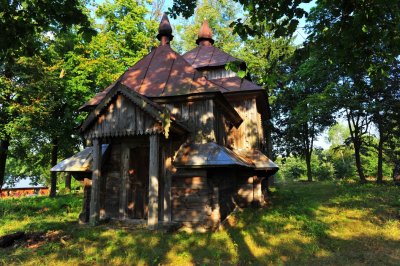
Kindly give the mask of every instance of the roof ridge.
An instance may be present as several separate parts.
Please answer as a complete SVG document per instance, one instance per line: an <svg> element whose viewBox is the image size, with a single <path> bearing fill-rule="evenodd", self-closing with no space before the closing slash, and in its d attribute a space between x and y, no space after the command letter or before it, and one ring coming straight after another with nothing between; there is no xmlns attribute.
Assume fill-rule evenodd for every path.
<svg viewBox="0 0 400 266"><path fill-rule="evenodd" d="M176 61L177 61L176 57L175 60L174 58L170 68L168 76L163 89L160 95L160 96L163 95L168 83L170 79L172 70Z"/></svg>
<svg viewBox="0 0 400 266"><path fill-rule="evenodd" d="M149 68L154 57L156 53L156 52L160 46L157 47L157 48L152 51L151 52L151 53L154 52L146 68L146 69L145 73L142 79L138 88L137 92L140 93L140 92L142 88L143 83L147 75L148 71ZM142 60L145 58L140 59Z"/></svg>

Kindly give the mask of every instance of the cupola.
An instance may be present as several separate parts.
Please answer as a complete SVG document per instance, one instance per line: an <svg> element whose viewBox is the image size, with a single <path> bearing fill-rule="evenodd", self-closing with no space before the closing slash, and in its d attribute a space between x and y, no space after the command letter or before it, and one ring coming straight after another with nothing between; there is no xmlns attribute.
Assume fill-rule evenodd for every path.
<svg viewBox="0 0 400 266"><path fill-rule="evenodd" d="M173 39L174 36L172 34L172 28L167 15L164 13L159 26L157 38L160 42L161 45L169 44Z"/></svg>
<svg viewBox="0 0 400 266"><path fill-rule="evenodd" d="M207 20L204 20L199 31L198 38L196 41L196 44L205 46L209 46L214 44L214 40L212 37L212 32L210 28Z"/></svg>

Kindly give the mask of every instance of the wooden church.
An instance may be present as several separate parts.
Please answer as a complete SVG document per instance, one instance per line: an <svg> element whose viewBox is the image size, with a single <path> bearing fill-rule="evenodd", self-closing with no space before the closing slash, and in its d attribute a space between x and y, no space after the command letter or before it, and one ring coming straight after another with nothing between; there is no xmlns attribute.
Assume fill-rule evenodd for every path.
<svg viewBox="0 0 400 266"><path fill-rule="evenodd" d="M276 172L279 168L263 154L265 141L263 121L268 120L266 91L248 80L237 77L235 72L224 69L227 64L234 63L242 68L246 67L244 62L222 51L213 45L212 33L206 20L202 25L196 42L198 46L182 56L171 49L170 44L173 38L172 31L168 18L164 14L159 27L158 39L161 44L130 68L116 81L81 107L88 115L79 130L91 146L54 166L51 171L68 172L85 184L84 205L79 221L95 224L103 220L145 221L150 229L161 225L178 223L184 226L209 229L216 228L236 206L262 205L264 201L261 182Z"/></svg>

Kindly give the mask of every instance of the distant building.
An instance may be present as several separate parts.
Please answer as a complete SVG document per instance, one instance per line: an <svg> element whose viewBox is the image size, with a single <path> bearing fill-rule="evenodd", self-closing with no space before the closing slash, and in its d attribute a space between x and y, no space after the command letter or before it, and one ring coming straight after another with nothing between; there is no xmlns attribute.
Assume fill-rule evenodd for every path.
<svg viewBox="0 0 400 266"><path fill-rule="evenodd" d="M25 179L21 179L16 183L12 185L5 184L2 186L1 193L1 198L12 197L18 197L34 195L48 195L49 191L48 187L42 184L32 185L32 181L29 177Z"/></svg>
<svg viewBox="0 0 400 266"><path fill-rule="evenodd" d="M160 24L158 38L161 44L130 68L110 86L82 106L81 110L89 113L80 129L81 133L93 145L53 167L51 171L68 172L85 184L84 205L80 218L81 222L90 222L94 224L103 219L134 220L145 220L149 228L155 228L160 223L180 223L192 227L216 228L236 206L263 205L262 181L275 173L278 169L277 165L264 155L265 147L264 122L268 119L266 90L250 81L237 77L235 72L224 69L227 64L236 63L241 70L246 67L244 62L213 46L212 32L205 20L199 33L198 47L182 56L169 47L173 37L169 19L164 15Z"/></svg>

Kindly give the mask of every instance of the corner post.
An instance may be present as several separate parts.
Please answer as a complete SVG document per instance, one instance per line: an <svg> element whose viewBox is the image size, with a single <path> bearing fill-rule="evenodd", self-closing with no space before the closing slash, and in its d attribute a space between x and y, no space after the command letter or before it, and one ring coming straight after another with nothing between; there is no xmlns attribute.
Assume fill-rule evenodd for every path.
<svg viewBox="0 0 400 266"><path fill-rule="evenodd" d="M154 134L149 137L150 141L149 162L149 193L148 216L148 229L155 229L158 224L158 211L159 189L159 134Z"/></svg>
<svg viewBox="0 0 400 266"><path fill-rule="evenodd" d="M92 181L90 207L90 216L89 221L91 225L95 225L99 223L100 205L100 190L101 168L101 143L99 139L93 139L93 154L92 177Z"/></svg>

